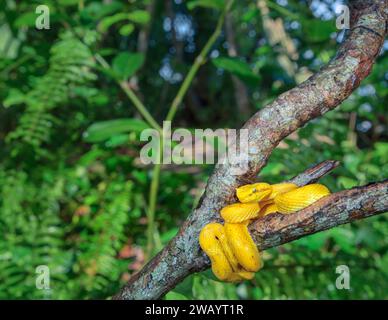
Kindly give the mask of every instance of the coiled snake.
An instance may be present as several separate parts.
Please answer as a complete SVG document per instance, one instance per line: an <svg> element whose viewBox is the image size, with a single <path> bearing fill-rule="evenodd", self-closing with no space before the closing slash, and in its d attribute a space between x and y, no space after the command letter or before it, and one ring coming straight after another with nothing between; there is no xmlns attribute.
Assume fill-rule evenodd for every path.
<svg viewBox="0 0 388 320"><path fill-rule="evenodd" d="M236 189L236 195L240 202L229 205L223 208L220 213L226 224L214 223L209 223L200 231L199 242L202 249L210 258L213 272L217 278L224 281L233 282L252 279L255 273L261 269L262 264L259 252L248 231L248 225L252 220L277 212L284 214L289 214L300 210L310 205L320 199L330 194L329 188L321 184L312 184L300 187L292 183L281 183L271 185L267 183L257 183L242 186Z"/></svg>

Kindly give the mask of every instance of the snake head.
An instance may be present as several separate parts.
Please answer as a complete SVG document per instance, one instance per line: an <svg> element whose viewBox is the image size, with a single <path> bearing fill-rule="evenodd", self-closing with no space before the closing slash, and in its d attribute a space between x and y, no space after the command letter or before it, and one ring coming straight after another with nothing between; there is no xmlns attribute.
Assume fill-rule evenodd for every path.
<svg viewBox="0 0 388 320"><path fill-rule="evenodd" d="M242 186L236 189L236 195L240 202L245 203L254 202L258 202L262 200L267 198L272 192L272 187L270 184L266 183L256 183L254 184L250 184Z"/></svg>

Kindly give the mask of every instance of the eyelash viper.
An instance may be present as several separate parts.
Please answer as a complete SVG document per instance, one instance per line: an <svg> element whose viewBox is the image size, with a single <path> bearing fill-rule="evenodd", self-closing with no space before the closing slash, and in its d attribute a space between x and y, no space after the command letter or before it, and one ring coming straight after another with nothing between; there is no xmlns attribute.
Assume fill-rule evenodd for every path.
<svg viewBox="0 0 388 320"><path fill-rule="evenodd" d="M310 205L320 199L330 194L329 188L321 184L312 184L300 187L292 183L281 183L271 185L267 183L256 183L242 186L236 189L236 195L240 202L229 205L223 208L220 213L225 222L224 225L217 223L208 223L201 231L199 237L199 243L203 251L207 254L211 261L212 270L215 276L222 281L233 282L252 279L255 272L259 271L262 267L262 263L259 252L248 231L248 225L252 220L277 212L284 214L289 214L300 210Z"/></svg>

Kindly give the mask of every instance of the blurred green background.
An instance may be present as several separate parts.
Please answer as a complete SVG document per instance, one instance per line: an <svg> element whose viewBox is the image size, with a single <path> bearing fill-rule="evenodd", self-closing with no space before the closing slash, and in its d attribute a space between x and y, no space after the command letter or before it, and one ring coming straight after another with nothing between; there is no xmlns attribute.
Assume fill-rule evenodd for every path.
<svg viewBox="0 0 388 320"><path fill-rule="evenodd" d="M152 177L152 167L142 165L138 157L143 143L139 139L140 131L148 127L119 83L129 87L147 107L150 113L161 123L185 76L202 48L213 32L224 6L224 1L138 0L58 0L54 1L2 0L0 7L0 299L7 299L104 299L114 294L147 260L147 247L153 255L172 238L199 198L213 167L209 165L162 166L156 207L154 239L147 237L149 189ZM295 86L330 60L345 34L335 26L337 1L299 1L295 0L257 1L236 1L226 18L222 32L210 49L206 62L193 80L173 123L173 128L237 128L254 113L281 93ZM192 275L165 297L171 299L388 299L388 227L386 214L359 222L336 228L263 252L264 267L251 282L227 284L216 281L210 271ZM274 184L291 177L315 163L328 159L340 160L341 166L322 180L333 192L381 180L388 177L387 105L388 79L388 46L386 41L371 74L340 107L300 129L277 148L259 178ZM350 269L350 290L337 290L335 267L346 264ZM50 290L37 290L35 268L46 264L50 269ZM45 3L50 10L50 29L37 30L35 8ZM109 63L108 70L101 61Z"/></svg>

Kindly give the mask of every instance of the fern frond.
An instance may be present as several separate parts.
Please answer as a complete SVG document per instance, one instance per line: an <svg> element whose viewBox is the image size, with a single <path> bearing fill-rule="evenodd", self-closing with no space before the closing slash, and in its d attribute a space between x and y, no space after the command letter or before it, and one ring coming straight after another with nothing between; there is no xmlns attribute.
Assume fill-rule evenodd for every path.
<svg viewBox="0 0 388 320"><path fill-rule="evenodd" d="M83 87L88 85L97 78L91 69L94 67L94 61L89 48L76 38L66 33L59 42L53 45L50 52L50 59L49 68L45 75L37 80L32 90L26 94L25 101L27 106L26 110L20 119L18 127L8 135L7 140L9 142L15 140L21 141L26 144L32 146L34 150L38 150L42 144L49 141L52 128L55 122L54 116L50 112L55 108L67 104L74 96L77 87Z"/></svg>
<svg viewBox="0 0 388 320"><path fill-rule="evenodd" d="M59 290L62 283L60 279L64 272L63 267L68 256L64 252L64 243L59 212L58 200L62 193L63 186L58 181L54 185L43 182L38 189L35 184L30 182L27 174L21 171L11 170L5 171L0 168L0 292L0 299L19 298L46 298L47 291L36 288L36 268L41 265L45 265L49 268L51 283L55 283L54 289Z"/></svg>
<svg viewBox="0 0 388 320"><path fill-rule="evenodd" d="M130 196L133 184L129 181L124 184L124 189L121 184L111 182L104 193L103 199L98 200L103 203L100 208L96 216L90 220L87 227L88 229L81 233L81 239L79 248L78 265L84 270L83 275L80 280L86 290L89 297L102 297L109 292L109 287L120 277L120 273L126 270L127 264L123 263L121 268L120 266L121 262L117 257L118 252L127 241L126 232L126 228L129 216L128 215L130 207Z"/></svg>

